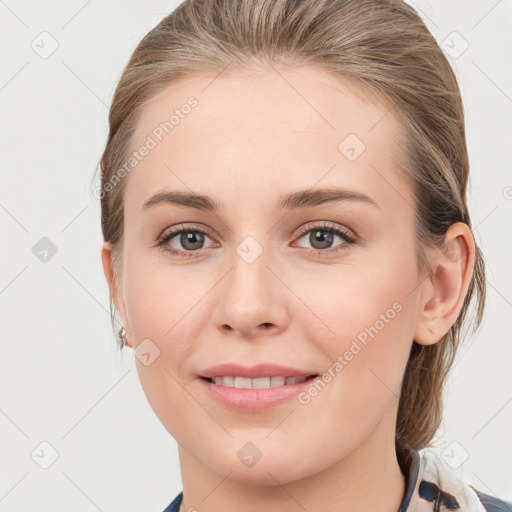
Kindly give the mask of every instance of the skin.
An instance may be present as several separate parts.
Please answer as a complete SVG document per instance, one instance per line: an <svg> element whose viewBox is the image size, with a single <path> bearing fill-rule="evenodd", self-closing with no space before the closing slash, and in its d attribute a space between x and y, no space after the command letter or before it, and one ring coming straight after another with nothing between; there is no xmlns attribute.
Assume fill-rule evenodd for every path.
<svg viewBox="0 0 512 512"><path fill-rule="evenodd" d="M426 345L438 342L457 319L473 272L475 247L469 227L457 222L446 233L446 251L432 250L427 253L434 272L420 276L414 254L413 194L396 167L394 137L401 131L398 122L388 108L347 80L334 79L320 68L309 66L289 70L270 68L252 74L192 75L167 88L143 107L132 146L139 149L150 132L193 95L199 103L127 176L124 211L123 271L118 287L114 287L110 246L105 243L101 251L104 270L120 318L127 331L128 346L135 348L148 337L161 353L148 367L136 359L138 372L145 394L158 417L178 443L185 510L216 511L304 510L397 511L404 492L404 479L396 458L394 439L400 385L413 340ZM209 399L195 376L201 369L227 361L251 366L261 362L281 363L322 375L364 329L374 324L396 302L402 308L306 406L294 399L260 413L235 412ZM379 208L357 201L339 201L285 212L275 209L280 195L303 189L317 188L342 187L370 195ZM195 257L170 255L154 245L162 232L181 223L208 231ZM143 212L144 201L164 188L208 195L221 205L217 214L165 203ZM324 222L356 233L361 241L350 245L337 235L326 249L298 230L303 226L321 230ZM367 146L355 161L349 161L337 147L352 132ZM252 236L264 250L256 260L248 264L235 250L247 236ZM245 467L236 454L247 442L253 443L263 455L253 467ZM167 245L186 252L177 235Z"/></svg>

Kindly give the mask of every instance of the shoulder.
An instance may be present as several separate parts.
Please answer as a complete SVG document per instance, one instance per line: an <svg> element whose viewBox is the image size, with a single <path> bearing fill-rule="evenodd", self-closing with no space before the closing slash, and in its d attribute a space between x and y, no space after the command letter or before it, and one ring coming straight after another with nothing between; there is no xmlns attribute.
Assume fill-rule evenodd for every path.
<svg viewBox="0 0 512 512"><path fill-rule="evenodd" d="M483 492L464 480L459 466L457 471L445 461L440 450L435 448L427 448L420 451L417 485L417 501L424 503L429 501L432 505L432 510L438 510L439 505L447 510L459 510L463 512L512 512L512 502Z"/></svg>
<svg viewBox="0 0 512 512"><path fill-rule="evenodd" d="M488 494L482 492L470 485L469 486L475 493L484 507L485 511L492 512L512 512L512 501L505 501Z"/></svg>

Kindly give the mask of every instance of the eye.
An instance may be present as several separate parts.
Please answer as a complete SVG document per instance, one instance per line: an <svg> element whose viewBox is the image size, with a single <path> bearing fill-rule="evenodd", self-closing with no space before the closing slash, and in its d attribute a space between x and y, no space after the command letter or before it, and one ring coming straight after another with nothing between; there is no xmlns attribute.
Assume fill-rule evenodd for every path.
<svg viewBox="0 0 512 512"><path fill-rule="evenodd" d="M346 229L325 222L320 225L306 225L299 231L302 233L299 239L305 239L307 243L311 244L312 248L309 252L318 255L337 253L348 248L348 246L357 243L357 237ZM337 247L333 248L336 238L340 239L342 243Z"/></svg>
<svg viewBox="0 0 512 512"><path fill-rule="evenodd" d="M205 239L210 238L206 232L200 229L192 227L185 228L178 226L166 232L159 238L157 245L161 247L161 249L171 254L189 257L196 255L200 250L204 248Z"/></svg>

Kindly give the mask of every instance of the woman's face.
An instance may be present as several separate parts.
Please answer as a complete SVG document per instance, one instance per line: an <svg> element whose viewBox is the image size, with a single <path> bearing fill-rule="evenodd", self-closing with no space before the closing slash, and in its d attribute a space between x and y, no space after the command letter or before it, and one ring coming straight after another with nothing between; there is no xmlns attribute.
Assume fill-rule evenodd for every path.
<svg viewBox="0 0 512 512"><path fill-rule="evenodd" d="M399 126L392 112L375 100L350 91L345 81L335 80L316 66L287 70L270 70L253 77L242 73L189 77L170 87L144 106L132 145L138 162L126 175L122 288L115 301L135 352L139 376L149 402L163 424L180 445L180 456L191 464L239 482L276 485L313 475L359 452L393 446L400 386L420 312L417 268L415 259L413 195L394 162ZM292 386L278 378L295 375L291 369L267 368L271 380L253 370L255 365L279 365L295 369L298 376L319 376ZM243 369L220 369L216 374L246 378L208 383L204 377L212 367L226 364L241 365ZM236 389L232 385L278 386L260 390ZM209 202L187 196L208 196ZM166 238L172 230L187 230Z"/></svg>

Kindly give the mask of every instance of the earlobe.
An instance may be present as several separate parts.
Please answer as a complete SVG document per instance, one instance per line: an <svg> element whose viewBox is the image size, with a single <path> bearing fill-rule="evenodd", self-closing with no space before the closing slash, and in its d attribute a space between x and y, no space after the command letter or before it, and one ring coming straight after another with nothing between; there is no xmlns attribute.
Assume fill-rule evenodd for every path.
<svg viewBox="0 0 512 512"><path fill-rule="evenodd" d="M424 279L420 286L420 299L417 323L413 339L418 343L424 345L433 345L442 339L456 321L464 302L465 297L471 281L475 257L475 246L471 230L465 223L454 223L448 230L445 237L445 244L442 250L433 253L432 262L432 271L428 277Z"/></svg>

